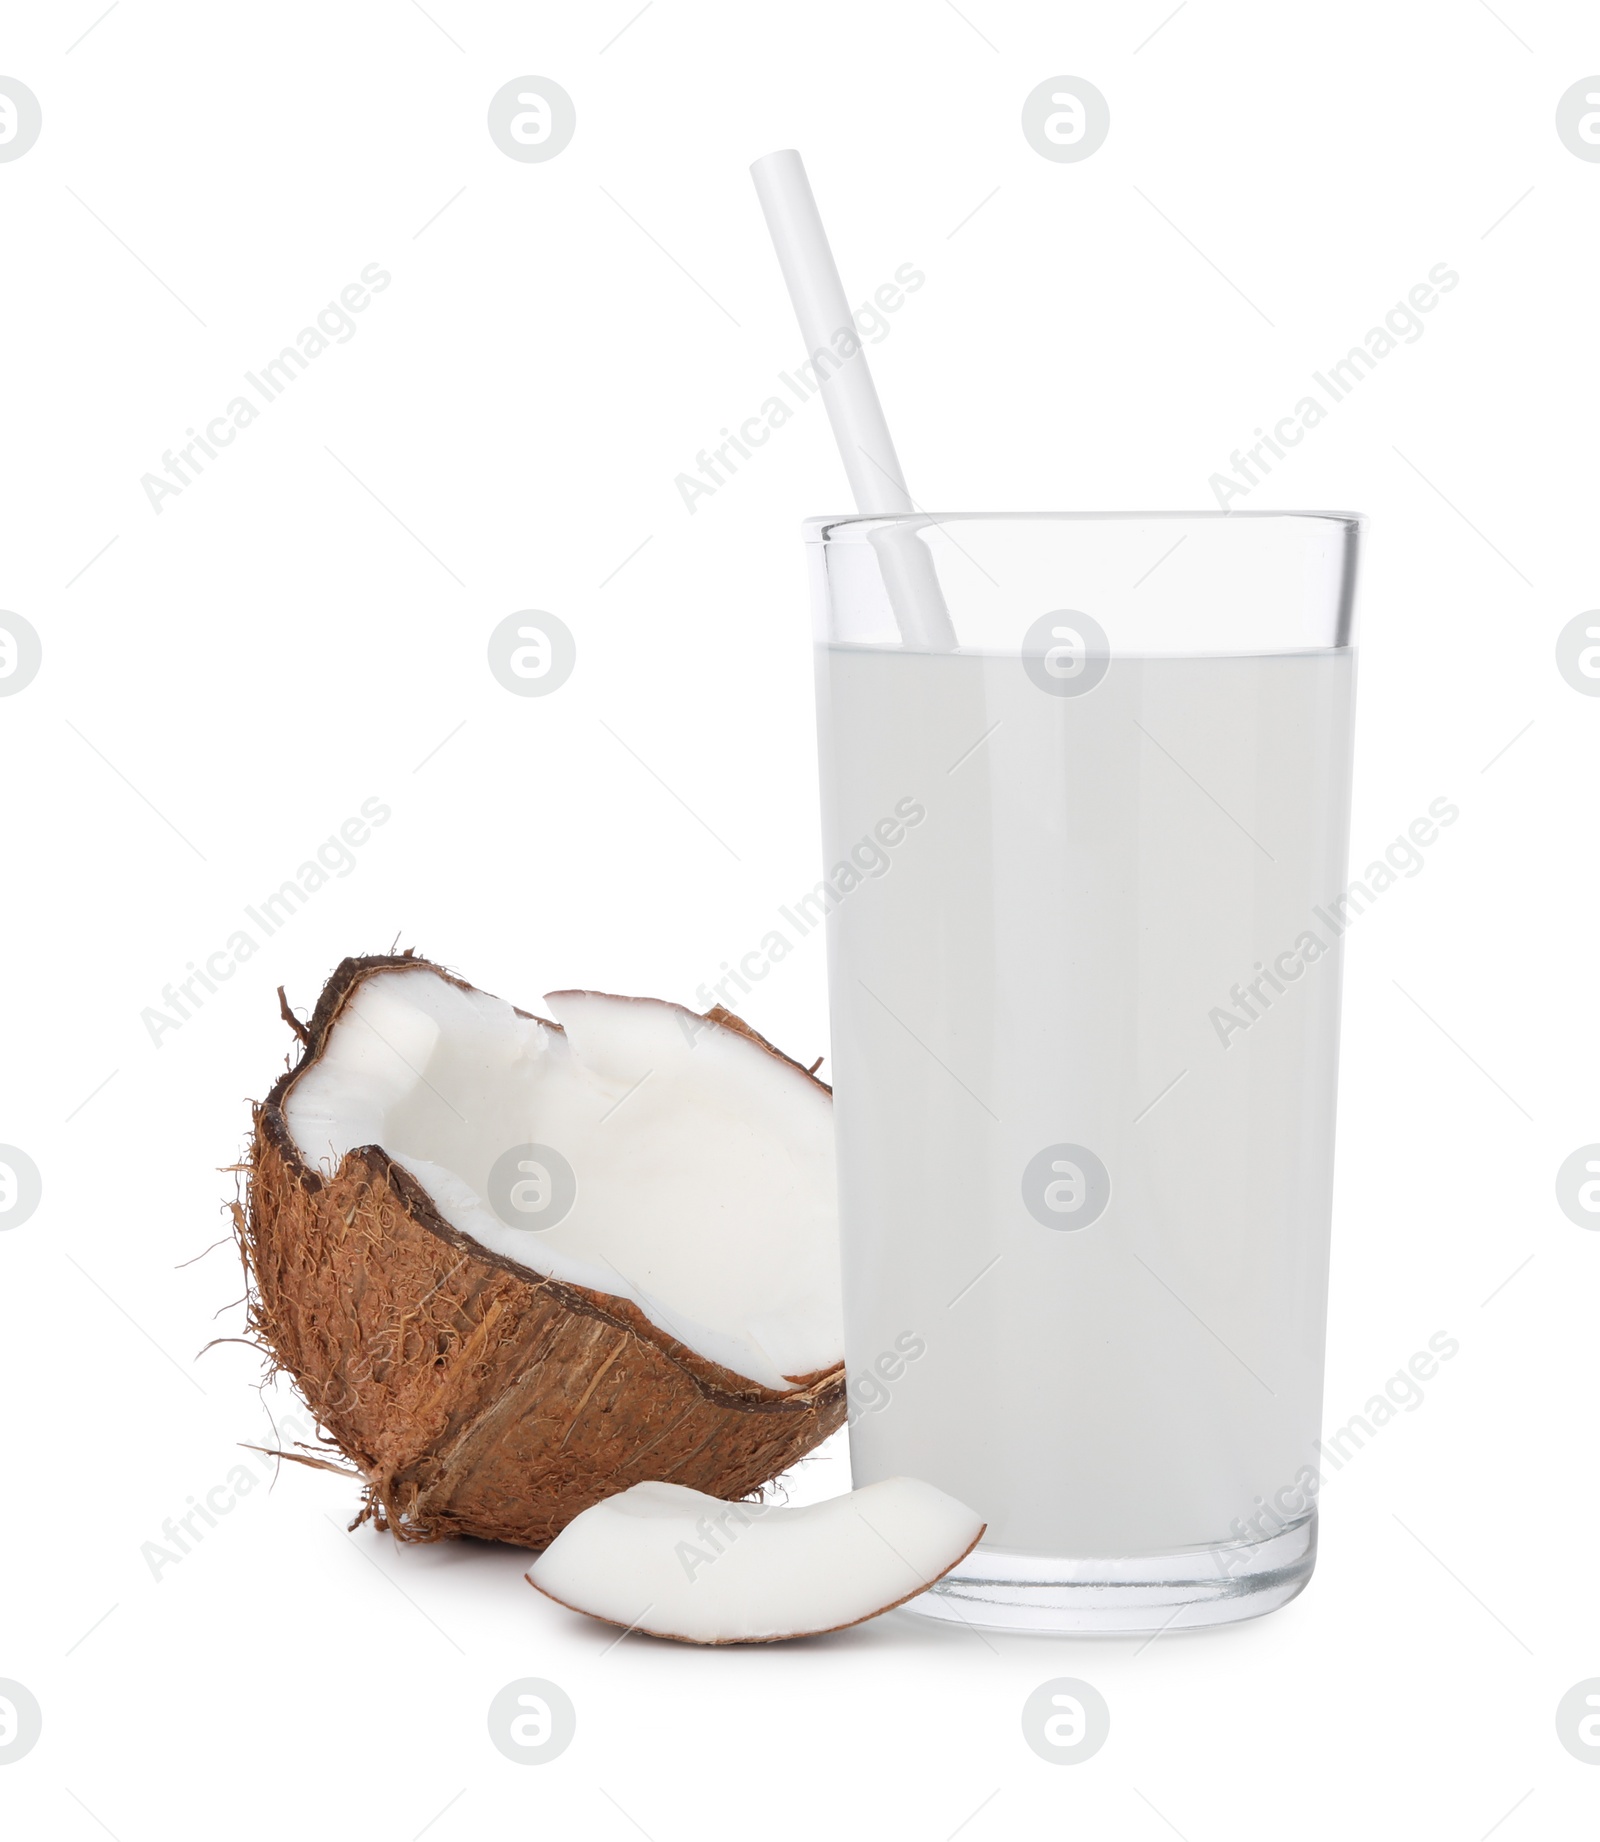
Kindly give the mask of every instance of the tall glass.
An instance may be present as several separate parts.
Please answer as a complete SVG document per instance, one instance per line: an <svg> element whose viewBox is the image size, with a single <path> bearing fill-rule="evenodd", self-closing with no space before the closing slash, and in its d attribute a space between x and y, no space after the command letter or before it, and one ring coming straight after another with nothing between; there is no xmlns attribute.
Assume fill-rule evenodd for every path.
<svg viewBox="0 0 1600 1842"><path fill-rule="evenodd" d="M1128 1632L1226 1622L1275 1609L1302 1589L1314 1565L1343 928L1355 664L1352 607L1359 519L1339 513L1136 514L822 518L806 526L815 597L825 879L811 905L827 912L853 1472L858 1485L901 1473L925 1478L974 1507L989 1525L975 1554L911 1610L996 1628Z"/></svg>

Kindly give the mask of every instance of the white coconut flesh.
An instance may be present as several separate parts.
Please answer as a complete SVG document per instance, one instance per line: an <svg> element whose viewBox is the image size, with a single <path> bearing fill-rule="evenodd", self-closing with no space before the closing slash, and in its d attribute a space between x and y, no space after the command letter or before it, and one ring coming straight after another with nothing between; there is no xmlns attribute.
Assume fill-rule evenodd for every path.
<svg viewBox="0 0 1600 1842"><path fill-rule="evenodd" d="M843 1360L831 1099L805 1074L739 1033L662 1001L566 991L544 999L560 1028L518 1014L511 1004L417 968L380 972L363 980L327 1033L320 1058L293 1084L284 1109L289 1132L308 1168L333 1170L352 1149L377 1145L415 1177L448 1224L530 1271L634 1302L650 1321L733 1374L781 1391ZM575 1200L554 1225L510 1226L490 1201L490 1172L509 1150L528 1145L552 1147L576 1178Z"/></svg>
<svg viewBox="0 0 1600 1842"><path fill-rule="evenodd" d="M824 1502L793 1508L721 1500L670 1482L642 1482L583 1511L557 1536L525 1576L537 1589L573 1610L647 1634L705 1644L771 1641L835 1630L862 1622L928 1589L971 1551L985 1527L969 1508L923 1481L896 1476Z"/></svg>

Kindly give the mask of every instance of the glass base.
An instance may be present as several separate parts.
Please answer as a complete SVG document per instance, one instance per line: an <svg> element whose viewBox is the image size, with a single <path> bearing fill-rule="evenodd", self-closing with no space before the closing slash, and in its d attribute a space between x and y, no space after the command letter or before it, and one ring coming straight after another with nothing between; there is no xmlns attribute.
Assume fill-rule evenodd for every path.
<svg viewBox="0 0 1600 1842"><path fill-rule="evenodd" d="M1206 1628L1255 1618L1284 1606L1306 1586L1317 1559L1316 1511L1272 1537L1255 1543L1235 1542L1168 1555L1112 1559L1085 1559L1023 1554L979 1545L950 1575L900 1609L917 1615L985 1630L1017 1633L1135 1635Z"/></svg>

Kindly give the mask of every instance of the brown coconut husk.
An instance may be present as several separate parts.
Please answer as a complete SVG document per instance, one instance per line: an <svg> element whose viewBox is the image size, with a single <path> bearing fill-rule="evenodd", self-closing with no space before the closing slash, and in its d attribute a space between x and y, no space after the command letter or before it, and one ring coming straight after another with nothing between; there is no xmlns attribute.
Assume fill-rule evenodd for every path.
<svg viewBox="0 0 1600 1842"><path fill-rule="evenodd" d="M365 1504L352 1526L369 1519L406 1542L472 1536L541 1549L581 1510L638 1482L665 1479L730 1500L751 1495L843 1424L846 1406L843 1364L796 1381L791 1391L773 1391L702 1357L651 1322L631 1301L540 1276L491 1251L445 1222L420 1184L377 1145L353 1150L332 1175L306 1167L285 1124L284 1105L296 1081L319 1057L336 1018L364 979L395 967L427 969L470 991L464 982L410 953L345 959L330 979L308 1023L302 1056L256 1108L244 1207L233 1212L250 1281L250 1328L364 1482ZM720 1006L702 1020L711 1027L738 1029L811 1080L815 1078Z"/></svg>

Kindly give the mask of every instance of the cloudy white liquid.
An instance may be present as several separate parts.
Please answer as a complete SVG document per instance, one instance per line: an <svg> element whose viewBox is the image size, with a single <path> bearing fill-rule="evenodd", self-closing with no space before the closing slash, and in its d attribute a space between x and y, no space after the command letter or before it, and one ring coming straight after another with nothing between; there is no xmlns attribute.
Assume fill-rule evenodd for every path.
<svg viewBox="0 0 1600 1842"><path fill-rule="evenodd" d="M1332 932L1312 912L1344 886L1353 665L1350 652L1214 658L1117 659L1091 692L1062 698L1041 691L1016 659L835 646L818 653L826 861L838 864L909 796L927 815L881 853L889 867L843 895L828 922L855 1482L906 1474L928 1479L987 1518L989 1547L1080 1557L1159 1554L1239 1539L1236 1526L1312 1461L1320 1414L1339 1003L1339 960ZM1110 1173L1110 1201L1088 1225L1042 1226L1023 1203L1023 1171L1044 1147L1087 1146ZM1212 1016L1260 966L1280 966L1224 1047ZM1309 929L1329 948L1313 960L1302 943Z"/></svg>

